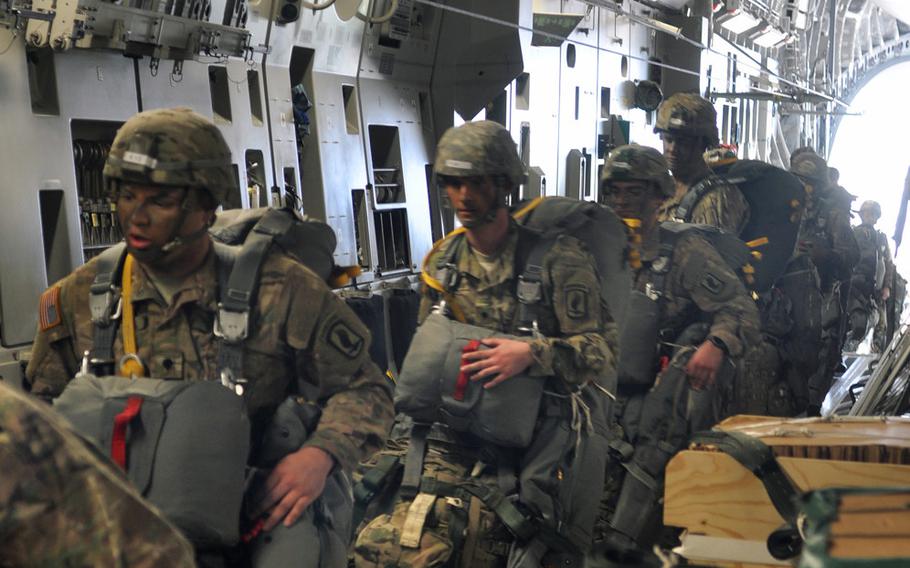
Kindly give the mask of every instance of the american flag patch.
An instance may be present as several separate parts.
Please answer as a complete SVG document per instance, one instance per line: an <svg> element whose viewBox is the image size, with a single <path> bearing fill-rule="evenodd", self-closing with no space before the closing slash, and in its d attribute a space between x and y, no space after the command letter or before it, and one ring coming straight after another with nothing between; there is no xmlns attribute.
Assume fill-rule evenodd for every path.
<svg viewBox="0 0 910 568"><path fill-rule="evenodd" d="M47 290L41 295L39 305L39 327L42 332L54 328L62 323L62 315L60 309L60 287L56 286Z"/></svg>

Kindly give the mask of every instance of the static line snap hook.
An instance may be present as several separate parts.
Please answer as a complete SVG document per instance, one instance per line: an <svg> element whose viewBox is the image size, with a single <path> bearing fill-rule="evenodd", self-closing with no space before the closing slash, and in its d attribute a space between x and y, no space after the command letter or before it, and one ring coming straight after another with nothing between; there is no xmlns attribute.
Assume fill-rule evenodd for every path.
<svg viewBox="0 0 910 568"><path fill-rule="evenodd" d="M144 376L145 367L140 357L134 353L127 353L119 360L118 367L122 376L133 378Z"/></svg>

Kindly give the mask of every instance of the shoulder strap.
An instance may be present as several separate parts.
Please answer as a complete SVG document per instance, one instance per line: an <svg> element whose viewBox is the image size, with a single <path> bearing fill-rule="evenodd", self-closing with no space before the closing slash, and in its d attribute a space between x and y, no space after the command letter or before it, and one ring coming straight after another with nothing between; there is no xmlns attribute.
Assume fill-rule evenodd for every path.
<svg viewBox="0 0 910 568"><path fill-rule="evenodd" d="M118 283L126 253L126 243L119 243L102 252L98 257L96 275L90 287L89 305L93 326L93 344L90 362L93 373L100 375L114 375L114 359L113 346L119 327L120 308L121 298Z"/></svg>
<svg viewBox="0 0 910 568"><path fill-rule="evenodd" d="M271 244L275 238L283 234L291 227L292 221L289 216L268 214L263 216L250 232L245 241L237 250L215 242L215 248L219 263L219 303L214 325L214 333L219 340L218 367L222 383L242 395L243 371L243 343L249 333L249 320L253 297L258 283L262 264Z"/></svg>
<svg viewBox="0 0 910 568"><path fill-rule="evenodd" d="M515 325L515 330L529 334L538 335L539 305L543 298L542 278L543 272L543 259L556 241L561 232L551 231L545 236L529 229L519 226L519 237L516 249L515 270L522 266L521 273L516 275L516 296L519 302Z"/></svg>
<svg viewBox="0 0 910 568"><path fill-rule="evenodd" d="M679 220L687 223L691 221L691 216L695 207L707 193L723 184L723 180L715 174L710 174L700 180L686 192L676 209L674 216Z"/></svg>

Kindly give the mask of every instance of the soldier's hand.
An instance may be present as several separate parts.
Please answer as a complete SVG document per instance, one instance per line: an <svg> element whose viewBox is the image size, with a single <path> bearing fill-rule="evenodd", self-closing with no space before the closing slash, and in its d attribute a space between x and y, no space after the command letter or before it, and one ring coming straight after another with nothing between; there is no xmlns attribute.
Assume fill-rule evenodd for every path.
<svg viewBox="0 0 910 568"><path fill-rule="evenodd" d="M713 385L723 362L724 355L724 351L709 341L704 341L689 360L685 370L690 382L690 386L694 389L698 390L709 387Z"/></svg>
<svg viewBox="0 0 910 568"><path fill-rule="evenodd" d="M530 345L523 341L501 338L489 338L481 342L490 349L474 351L463 355L461 371L473 374L471 381L477 381L492 377L484 386L484 388L491 388L523 371L529 367L534 361Z"/></svg>
<svg viewBox="0 0 910 568"><path fill-rule="evenodd" d="M881 295L883 301L887 301L890 297L890 288L885 286L882 290Z"/></svg>
<svg viewBox="0 0 910 568"><path fill-rule="evenodd" d="M267 478L263 488L264 494L260 497L255 517L268 514L263 525L264 531L269 531L284 519L284 525L289 527L295 522L311 503L321 495L325 487L326 480L334 465L334 458L322 449L308 446L286 456L278 464Z"/></svg>

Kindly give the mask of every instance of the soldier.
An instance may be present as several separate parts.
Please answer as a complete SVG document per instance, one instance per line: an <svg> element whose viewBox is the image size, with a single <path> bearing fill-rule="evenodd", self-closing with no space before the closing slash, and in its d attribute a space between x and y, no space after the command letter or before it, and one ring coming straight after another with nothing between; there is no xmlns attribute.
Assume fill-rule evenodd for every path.
<svg viewBox="0 0 910 568"><path fill-rule="evenodd" d="M130 322L124 314L122 329L112 341L115 361L128 353L125 342L128 325L139 349L123 362L135 359L143 363L120 373L187 381L220 381L219 343L212 330L217 310L220 262L208 232L215 218L215 210L237 186L229 148L216 126L188 109L160 109L132 116L118 131L104 169L105 181L116 202L118 218L126 240L126 264L132 262L131 294L123 303L135 314ZM248 334L242 346L242 375L249 380L243 395L253 428L253 455L258 440L279 404L293 394L322 407L321 418L304 445L286 456L272 469L260 492L252 496L252 518L261 518L266 532L280 523L291 526L324 491L328 474L337 468L349 473L358 461L381 447L393 419L389 383L368 356L369 334L357 318L317 275L272 248L265 257L255 289ZM95 258L47 290L41 297L38 333L26 375L33 393L47 399L59 396L78 369L82 353L99 351L88 294L99 267Z"/></svg>
<svg viewBox="0 0 910 568"><path fill-rule="evenodd" d="M794 157L791 163L791 171L804 182L807 194L807 206L800 232L796 255L810 260L818 274L820 291L822 295L821 322L821 351L819 364L807 366L815 369L807 379L807 391L795 393L801 404L806 399L806 412L810 415L818 415L836 369L841 359L841 349L844 332L847 291L853 268L859 257L859 250L850 225L850 204L853 198L841 188L831 186L827 164L824 159L812 152L803 152ZM810 347L791 355L791 359L813 360L817 353Z"/></svg>
<svg viewBox="0 0 910 568"><path fill-rule="evenodd" d="M636 145L618 147L609 156L602 175L602 193L630 226L640 225L640 238L631 239L635 290L630 301L628 322L620 338L619 383L620 406L619 419L626 442L614 445L626 471L606 541L608 553L628 562L640 545L648 544L647 526L659 506L664 467L675 452L685 447L690 433L711 427L721 416L716 412L716 393L721 383L731 378L730 362L740 357L746 346L759 340L757 308L738 277L705 236L724 238L723 233L695 226L658 220L659 206L675 189L665 160L657 150Z"/></svg>
<svg viewBox="0 0 910 568"><path fill-rule="evenodd" d="M434 171L465 231L452 234L434 248L426 262L420 320L426 327L441 309L473 329L512 334L511 338L483 339L481 348L462 355L460 372L472 381L485 381L484 393L536 384L535 377L546 377L541 409L531 446L509 448L489 442L441 419L433 408L429 433L412 430L402 487L403 498L390 514L376 516L360 534L353 550L357 567L421 566L577 566L588 543L596 512L596 493L602 485L606 441L593 450L584 450L594 434L573 425L573 416L586 422L605 395L589 387L614 369L615 326L606 306L599 301L600 284L593 259L583 242L562 234L545 249L535 248L542 241L511 219L505 199L524 179L523 168L509 132L493 121L480 121L449 129L439 141ZM537 251L544 253L540 263L540 299L532 336L521 329L522 309L516 288L524 279L525 259ZM419 329L405 363L395 402L402 408L404 377L422 335ZM579 497L563 494L573 484L586 492ZM410 468L419 482L415 488L408 481ZM578 475L584 470L593 471L591 482ZM549 467L534 468L539 459L549 460ZM572 447L576 457L562 456ZM431 369L429 374L449 372L443 369ZM552 430L559 438L547 437Z"/></svg>
<svg viewBox="0 0 910 568"><path fill-rule="evenodd" d="M665 100L658 110L655 132L659 133L663 144L663 153L672 173L676 189L661 206L658 213L658 221L675 220L688 223L706 224L717 227L731 234L738 235L748 222L749 214L749 204L738 188L712 173L704 159L705 150L719 144L716 111L710 102L696 94L686 93L677 93Z"/></svg>
<svg viewBox="0 0 910 568"><path fill-rule="evenodd" d="M861 224L853 228L861 256L855 267L851 282L849 315L850 321L846 349L853 351L866 334L870 322L875 330L871 351L880 353L884 348L885 332L887 328L887 317L884 307L891 294L890 286L894 278L894 267L886 235L874 227L881 215L881 207L876 201L864 201L859 212Z"/></svg>
<svg viewBox="0 0 910 568"><path fill-rule="evenodd" d="M0 485L0 566L59 566L190 567L194 565L192 547L155 509L147 504L111 463L103 459L44 405L0 382L0 461L4 465Z"/></svg>

